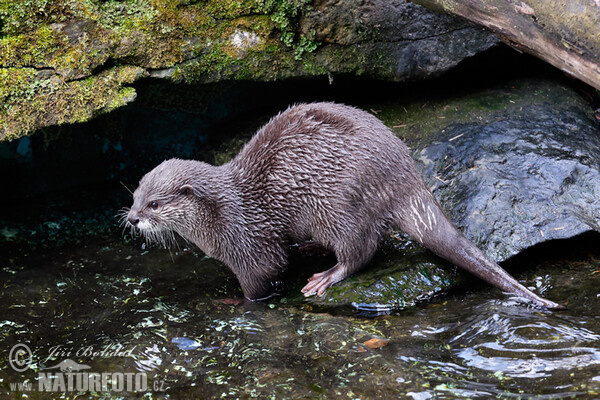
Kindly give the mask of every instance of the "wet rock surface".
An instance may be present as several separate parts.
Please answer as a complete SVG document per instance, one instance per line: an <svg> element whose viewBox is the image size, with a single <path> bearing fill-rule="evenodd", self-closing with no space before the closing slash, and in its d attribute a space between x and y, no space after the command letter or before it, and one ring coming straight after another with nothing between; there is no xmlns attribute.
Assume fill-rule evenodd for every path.
<svg viewBox="0 0 600 400"><path fill-rule="evenodd" d="M394 233L383 240L375 256L362 270L329 288L322 296L312 296L305 299L300 291L309 275L305 271L319 272L335 265L335 256L322 260L307 259L298 260L298 267L289 289L282 299L282 303L299 305L305 302L319 308L339 307L352 310L360 315L371 317L413 307L418 303L432 301L446 293L451 288L468 280L465 274L458 272L455 267L399 233ZM295 262L291 267L296 268Z"/></svg>
<svg viewBox="0 0 600 400"><path fill-rule="evenodd" d="M497 121L462 123L454 123L447 126L437 140L423 145L423 149L415 152L415 160L422 165L422 173L454 222L463 229L465 234L494 259L503 261L536 244L555 239L569 238L591 230L600 232L600 133L591 117L588 106L568 89L549 82L533 82L529 81L508 92L506 100L512 102L510 107L500 106L500 110L491 113Z"/></svg>

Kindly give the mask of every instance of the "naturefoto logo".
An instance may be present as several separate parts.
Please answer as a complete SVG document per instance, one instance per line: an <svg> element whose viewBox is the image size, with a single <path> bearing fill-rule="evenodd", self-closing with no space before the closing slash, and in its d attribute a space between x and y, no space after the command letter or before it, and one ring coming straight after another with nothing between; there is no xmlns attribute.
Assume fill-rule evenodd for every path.
<svg viewBox="0 0 600 400"><path fill-rule="evenodd" d="M10 383L11 391L26 392L30 391L49 392L143 392L148 391L148 381L147 374L143 372L126 373L120 372L92 372L90 365L79 363L70 358L66 358L53 365L39 369L37 376L37 388L28 380L22 383ZM118 357L130 356L133 349L124 352L121 345L109 345L96 352L93 347L89 346L76 349L72 348L68 349L61 346L56 346L50 349L50 355L41 361L46 364L52 357L61 356L78 356L85 355L91 357ZM33 353L26 344L16 344L9 353L9 364L15 371L23 373L30 369L33 364ZM164 382L154 382L154 390L161 390Z"/></svg>
<svg viewBox="0 0 600 400"><path fill-rule="evenodd" d="M61 372L75 372L91 368L90 366L83 364L78 364L78 363L74 361L69 359L65 359L55 366L44 368L41 370L45 370L60 369Z"/></svg>
<svg viewBox="0 0 600 400"><path fill-rule="evenodd" d="M92 368L85 364L81 364L69 359L65 359L58 364L52 367L44 368L43 371L57 369L62 372L38 372L38 391L55 392L132 392L144 392L148 390L147 373L123 373L119 372L109 373L81 372L85 370Z"/></svg>

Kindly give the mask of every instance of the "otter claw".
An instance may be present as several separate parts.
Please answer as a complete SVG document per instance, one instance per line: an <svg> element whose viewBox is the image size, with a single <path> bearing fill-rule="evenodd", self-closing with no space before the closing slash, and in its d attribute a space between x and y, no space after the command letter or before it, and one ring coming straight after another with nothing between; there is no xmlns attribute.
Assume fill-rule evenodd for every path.
<svg viewBox="0 0 600 400"><path fill-rule="evenodd" d="M313 279L312 283L310 279L309 278L309 283L302 289L301 290L305 297L309 297L315 295L321 295L315 286L314 279ZM324 292L324 291L325 290L321 291Z"/></svg>

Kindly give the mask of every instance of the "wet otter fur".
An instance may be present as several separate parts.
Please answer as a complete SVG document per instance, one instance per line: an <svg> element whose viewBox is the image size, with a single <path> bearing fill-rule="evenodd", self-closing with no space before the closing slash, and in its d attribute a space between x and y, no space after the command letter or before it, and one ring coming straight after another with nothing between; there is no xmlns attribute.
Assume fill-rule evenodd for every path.
<svg viewBox="0 0 600 400"><path fill-rule="evenodd" d="M128 223L142 232L147 238L167 244L175 232L196 245L208 255L225 262L235 274L247 299L258 299L271 295L271 283L287 264L287 243L312 239L336 254L337 264L329 270L314 274L302 291L306 295L322 295L328 287L356 272L371 259L382 236L392 230L401 230L435 253L505 291L524 297L538 305L550 308L563 308L558 304L540 297L524 287L478 249L449 221L420 175L406 145L373 115L355 108L335 103L314 103L296 105L277 115L261 128L233 160L221 166L214 166L198 161L174 159L165 161L143 177L134 194L134 203L127 215Z"/></svg>

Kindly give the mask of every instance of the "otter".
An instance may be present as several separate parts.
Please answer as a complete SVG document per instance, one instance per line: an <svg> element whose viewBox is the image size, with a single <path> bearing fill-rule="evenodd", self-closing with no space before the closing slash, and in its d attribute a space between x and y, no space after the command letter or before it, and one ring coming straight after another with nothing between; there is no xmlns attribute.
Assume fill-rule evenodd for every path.
<svg viewBox="0 0 600 400"><path fill-rule="evenodd" d="M302 290L305 296L323 295L327 288L356 272L371 259L382 236L392 230L401 230L434 253L505 291L525 298L539 306L556 309L564 307L528 290L497 264L487 257L452 224L426 185L404 143L376 117L362 110L341 104L325 102L295 105L275 116L257 132L234 159L222 166L213 166L201 161L172 159L163 162L143 177L133 195L133 205L126 214L127 224L150 240L167 244L174 239L173 231L194 244L208 255L225 263L236 276L245 296L252 300L268 297L272 291L272 283L286 265L288 243L310 239L335 253L337 264L330 269L313 275Z"/></svg>

